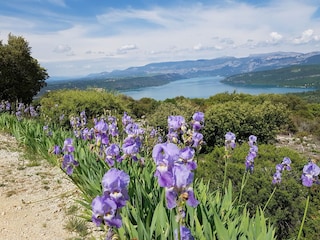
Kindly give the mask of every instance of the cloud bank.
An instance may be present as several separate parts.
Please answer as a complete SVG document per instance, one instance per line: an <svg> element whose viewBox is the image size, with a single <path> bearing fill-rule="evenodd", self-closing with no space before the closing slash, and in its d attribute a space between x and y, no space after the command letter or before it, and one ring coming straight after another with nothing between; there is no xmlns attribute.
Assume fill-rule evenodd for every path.
<svg viewBox="0 0 320 240"><path fill-rule="evenodd" d="M33 54L48 71L51 76L64 75L62 76L85 75L93 72L110 71L117 69L122 69L132 66L138 66L153 62L193 59L215 58L223 56L247 56L251 54L280 51L288 51L305 52L316 51L320 49L320 17L318 3L314 1L301 1L297 0L271 1L264 4L249 4L244 2L228 1L213 5L196 3L182 5L175 5L168 7L157 5L140 8L129 6L122 8L105 7L89 15L68 14L62 11L68 9L68 1L58 0L47 0L51 7L39 4L23 10L17 10L17 14L7 14L0 10L0 38L5 40L10 32L16 35L22 35L30 44ZM38 17L30 13L35 11L40 13Z"/></svg>

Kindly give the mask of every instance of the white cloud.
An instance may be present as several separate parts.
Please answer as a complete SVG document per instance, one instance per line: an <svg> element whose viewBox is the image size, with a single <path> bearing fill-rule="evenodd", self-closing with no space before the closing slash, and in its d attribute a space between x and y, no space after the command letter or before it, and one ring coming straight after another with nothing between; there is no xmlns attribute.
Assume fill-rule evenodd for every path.
<svg viewBox="0 0 320 240"><path fill-rule="evenodd" d="M298 44L303 44L313 41L318 41L320 40L320 36L314 34L314 30L312 29L308 29L304 31L299 37L294 39L293 42L293 43Z"/></svg>
<svg viewBox="0 0 320 240"><path fill-rule="evenodd" d="M61 44L60 44L56 46L53 51L57 53L62 53L71 52L71 47L67 45Z"/></svg>
<svg viewBox="0 0 320 240"><path fill-rule="evenodd" d="M283 36L277 32L272 32L270 33L271 41L272 43L276 43L282 40L283 38Z"/></svg>
<svg viewBox="0 0 320 240"><path fill-rule="evenodd" d="M201 43L194 45L193 48L195 50L199 50L203 49L203 47Z"/></svg>
<svg viewBox="0 0 320 240"><path fill-rule="evenodd" d="M147 10L131 8L121 9L106 9L105 13L89 19L91 20L57 14L54 18L59 19L57 24L60 30L54 30L42 32L36 28L39 24L40 20L34 17L23 19L12 16L0 16L1 39L6 38L6 34L10 32L16 35L22 35L29 41L34 56L47 66L50 75L56 75L89 73L87 66L91 66L90 71L104 71L146 64L152 61L157 62L189 59L212 58L223 56L246 56L250 54L277 51L312 51L319 49L320 35L320 23L319 19L311 17L319 6L309 1L291 0L274 0L262 6L254 6L230 0L228 5L210 6L197 4L190 6L166 8L156 7ZM47 0L62 5L68 1L58 0ZM63 62L67 62L70 69L57 67L64 66ZM51 23L42 22L42 27L46 24L51 27Z"/></svg>
<svg viewBox="0 0 320 240"><path fill-rule="evenodd" d="M122 46L118 49L121 51L124 51L137 49L137 46L134 44L127 44Z"/></svg>

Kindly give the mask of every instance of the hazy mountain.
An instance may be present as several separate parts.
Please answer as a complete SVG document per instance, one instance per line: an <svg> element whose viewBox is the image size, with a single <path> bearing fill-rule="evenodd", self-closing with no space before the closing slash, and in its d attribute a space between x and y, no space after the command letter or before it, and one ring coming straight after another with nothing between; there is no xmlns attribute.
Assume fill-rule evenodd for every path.
<svg viewBox="0 0 320 240"><path fill-rule="evenodd" d="M125 70L118 70L110 72L105 72L90 74L84 77L71 79L51 78L47 82L47 86L41 89L39 96L46 92L61 89L76 89L99 88L118 91L135 89L140 88L163 85L172 81L195 77L220 76L229 77L234 75L260 71L281 69L281 68L293 66L320 64L320 52L303 53L287 52L276 52L272 53L251 55L247 57L240 58L232 57L224 57L206 60L191 60L172 62L151 63L140 67L131 67ZM227 82L231 83L232 81Z"/></svg>
<svg viewBox="0 0 320 240"><path fill-rule="evenodd" d="M232 57L224 57L213 59L190 60L173 62L164 62L147 64L147 65L139 67L131 67L125 70L118 70L110 72L104 72L92 74L85 77L87 79L95 79L118 78L128 77L151 76L162 74L168 74L172 73L179 74L187 78L191 77L206 76L230 76L236 74L263 70L276 69L293 65L316 64L320 64L320 52L303 53L289 52L274 52L276 53L271 53L251 55L247 57L240 58Z"/></svg>

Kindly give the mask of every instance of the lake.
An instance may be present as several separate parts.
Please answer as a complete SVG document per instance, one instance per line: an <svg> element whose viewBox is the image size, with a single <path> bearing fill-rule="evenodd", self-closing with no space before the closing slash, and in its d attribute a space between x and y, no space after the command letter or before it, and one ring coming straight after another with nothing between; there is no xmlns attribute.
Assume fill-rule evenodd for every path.
<svg viewBox="0 0 320 240"><path fill-rule="evenodd" d="M229 92L245 93L255 95L265 93L273 93L277 94L310 91L315 89L298 88L270 87L260 87L238 86L233 86L225 84L219 81L224 78L216 76L218 77L201 77L195 78L185 79L174 81L164 85L152 87L148 87L127 91L122 91L120 92L137 100L145 97L152 98L156 100L164 100L168 98L174 98L178 96L183 96L187 98L207 98L213 95L220 93Z"/></svg>

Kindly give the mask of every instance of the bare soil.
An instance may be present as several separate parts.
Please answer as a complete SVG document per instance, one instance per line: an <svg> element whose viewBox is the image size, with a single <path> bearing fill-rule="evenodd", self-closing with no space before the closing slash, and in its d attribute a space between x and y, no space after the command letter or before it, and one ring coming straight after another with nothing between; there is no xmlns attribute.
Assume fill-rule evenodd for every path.
<svg viewBox="0 0 320 240"><path fill-rule="evenodd" d="M7 134L0 134L0 239L6 240L29 239L35 240L39 239L44 240L85 239L95 239L101 232L91 223L85 222L81 219L77 221L74 216L75 212L69 213L71 209L77 209L79 205L74 201L79 198L79 193L76 187L70 180L66 174L58 167L50 165L47 161L39 159L30 159L25 154L22 148L19 148L15 139ZM76 224L80 222L82 233L80 234Z"/></svg>

